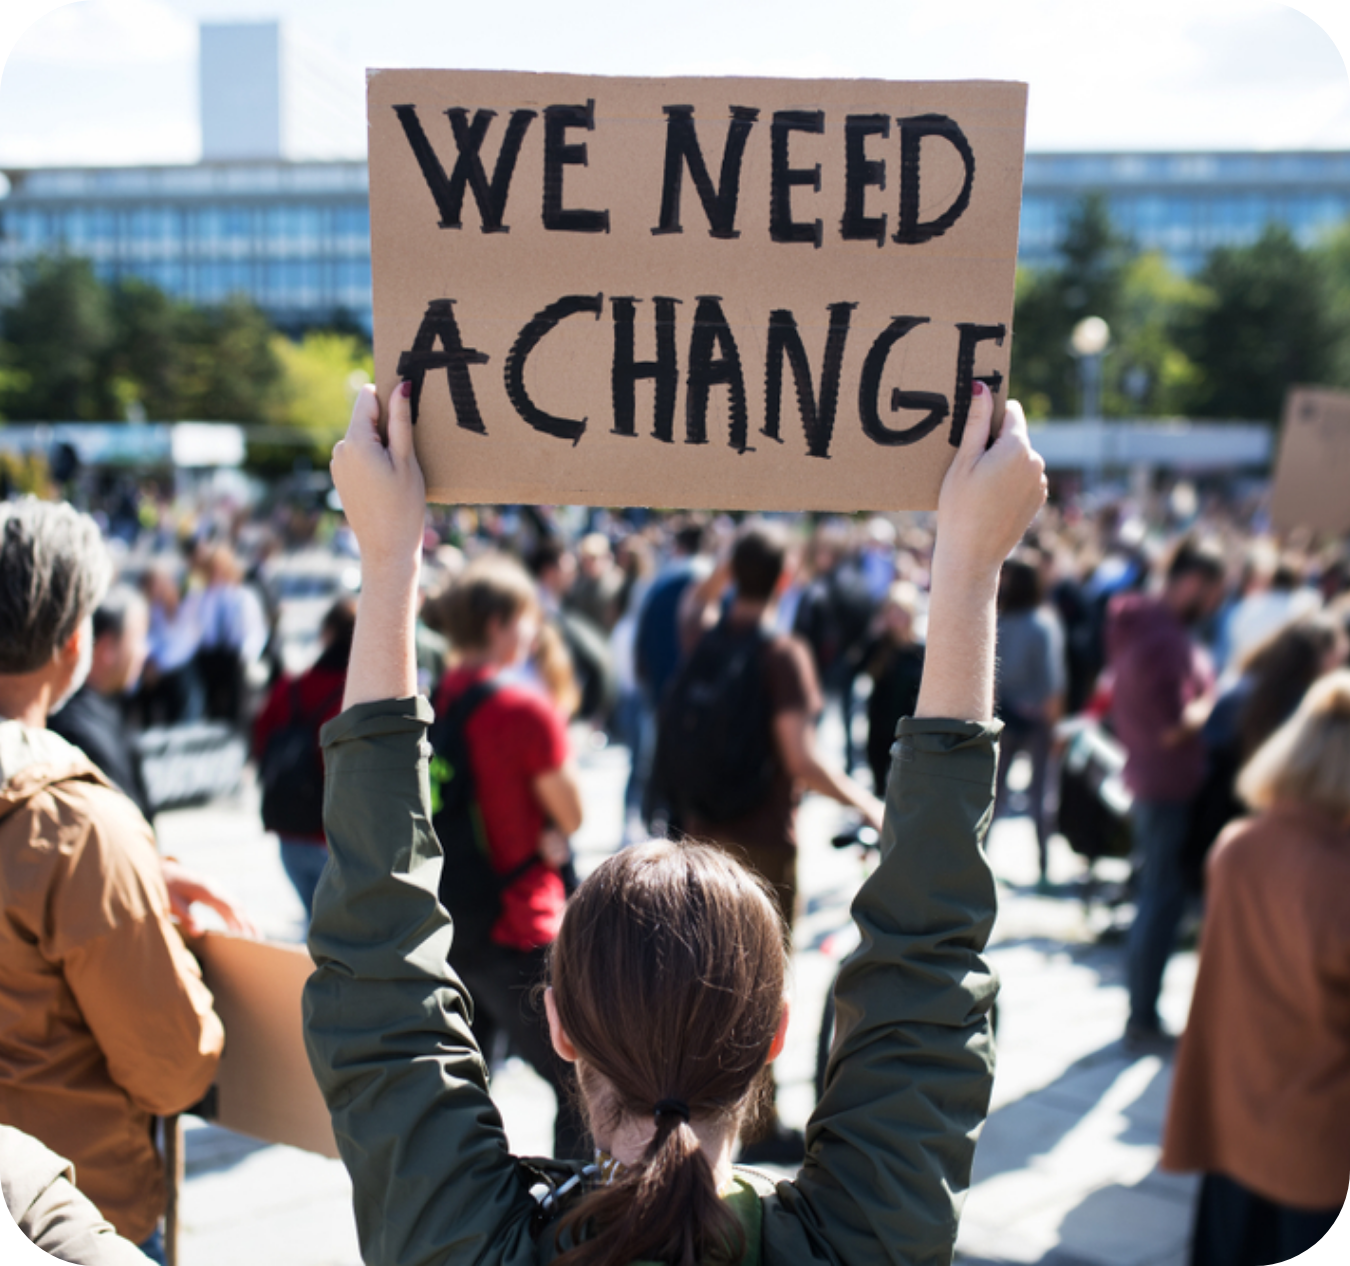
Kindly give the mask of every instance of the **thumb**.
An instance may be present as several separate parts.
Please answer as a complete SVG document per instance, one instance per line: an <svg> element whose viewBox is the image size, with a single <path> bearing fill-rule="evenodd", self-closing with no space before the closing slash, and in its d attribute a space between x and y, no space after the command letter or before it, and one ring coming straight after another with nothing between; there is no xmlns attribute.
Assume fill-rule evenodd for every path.
<svg viewBox="0 0 1350 1266"><path fill-rule="evenodd" d="M404 380L399 383L390 395L388 410L388 446L391 456L397 460L405 460L411 457L414 448L411 409L411 382Z"/></svg>
<svg viewBox="0 0 1350 1266"><path fill-rule="evenodd" d="M960 447L959 454L969 462L977 460L984 452L988 445L992 423L993 405L992 393L986 384L977 379L972 383L972 397Z"/></svg>

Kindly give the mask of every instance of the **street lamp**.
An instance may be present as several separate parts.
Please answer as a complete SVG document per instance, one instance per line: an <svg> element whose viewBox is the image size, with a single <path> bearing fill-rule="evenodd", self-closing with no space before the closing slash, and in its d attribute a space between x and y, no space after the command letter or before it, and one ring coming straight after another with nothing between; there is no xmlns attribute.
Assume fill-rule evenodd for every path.
<svg viewBox="0 0 1350 1266"><path fill-rule="evenodd" d="M1090 483L1095 486L1100 484L1104 462L1104 428L1101 417L1102 357L1110 342L1110 330L1106 321L1096 316L1087 316L1077 323L1072 332L1070 342L1073 353L1078 358L1082 404L1081 415L1091 437L1089 460Z"/></svg>

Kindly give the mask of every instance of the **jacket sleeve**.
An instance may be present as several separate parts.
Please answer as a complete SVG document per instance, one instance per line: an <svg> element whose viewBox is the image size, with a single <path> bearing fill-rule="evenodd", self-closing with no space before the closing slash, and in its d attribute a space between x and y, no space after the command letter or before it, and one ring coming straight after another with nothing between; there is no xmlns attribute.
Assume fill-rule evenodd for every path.
<svg viewBox="0 0 1350 1266"><path fill-rule="evenodd" d="M74 862L52 890L52 908L61 912L42 940L46 952L61 963L63 975L84 1019L103 1054L111 1077L143 1111L162 1116L183 1110L200 1100L214 1078L225 1036L197 964L170 918L168 897L149 828L127 798L109 788L79 783L80 812L61 819L79 844L73 849Z"/></svg>
<svg viewBox="0 0 1350 1266"><path fill-rule="evenodd" d="M485 1066L470 1030L471 1000L447 964L452 927L436 896L442 855L430 822L426 727L434 713L421 697L359 705L344 712L322 730L326 764L325 823L331 858L317 892L308 945L317 966L304 992L305 1035L310 1061L331 1113L337 1143L353 1183L356 1220L365 1266L428 1266L432 1263L533 1263L529 1225L534 1206L527 1179L510 1154L499 1115L487 1094Z"/></svg>
<svg viewBox="0 0 1350 1266"><path fill-rule="evenodd" d="M0 1182L6 1206L18 1228L32 1243L56 1260L90 1266L146 1266L147 1258L131 1242L120 1237L96 1206L75 1187L72 1164L43 1146L38 1140L11 1127L0 1126Z"/></svg>
<svg viewBox="0 0 1350 1266"><path fill-rule="evenodd" d="M914 1266L946 1266L952 1259L961 1203L968 1187L975 1143L989 1105L995 1060L987 1016L997 989L992 969L981 956L994 922L996 893L982 845L991 824L998 727L963 722L902 719L888 783L880 865L861 888L852 908L862 944L844 965L836 985L837 1030L824 1093L806 1129L806 1162L794 1183L782 1183L765 1208L766 1260L776 1263L822 1261L847 1266L884 1262Z"/></svg>

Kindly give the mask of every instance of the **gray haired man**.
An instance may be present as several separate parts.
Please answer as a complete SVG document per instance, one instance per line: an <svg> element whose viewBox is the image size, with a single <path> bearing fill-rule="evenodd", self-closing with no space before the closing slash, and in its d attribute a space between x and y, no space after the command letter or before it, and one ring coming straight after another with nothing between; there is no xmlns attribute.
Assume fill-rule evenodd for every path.
<svg viewBox="0 0 1350 1266"><path fill-rule="evenodd" d="M166 1189L163 1166L152 1140L152 1117L178 1112L197 1102L212 1083L225 1035L209 994L172 918L170 896L152 832L140 812L80 750L46 729L47 717L73 695L87 675L94 654L93 615L111 580L112 565L95 523L72 507L29 499L0 505L0 948L0 1117L75 1162L83 1189L120 1233L157 1260Z"/></svg>

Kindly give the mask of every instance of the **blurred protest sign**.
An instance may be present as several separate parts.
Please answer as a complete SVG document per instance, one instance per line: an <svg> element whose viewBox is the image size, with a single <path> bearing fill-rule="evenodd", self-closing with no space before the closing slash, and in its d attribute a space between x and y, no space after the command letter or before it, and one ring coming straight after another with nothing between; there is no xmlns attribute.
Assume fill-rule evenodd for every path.
<svg viewBox="0 0 1350 1266"><path fill-rule="evenodd" d="M976 376L1000 391L1008 373L1027 88L1019 83L606 78L485 72L371 70L368 88L376 376L383 397L404 377L412 381L418 450L432 500L834 510L930 508L964 425Z"/></svg>
<svg viewBox="0 0 1350 1266"><path fill-rule="evenodd" d="M338 1156L329 1113L314 1078L303 1044L301 993L314 965L304 947L251 940L209 932L197 947L206 983L214 995L216 1009L225 1027L226 1042L215 1085L217 1110L214 1120L221 1126L268 1142L282 1143L331 1157Z"/></svg>
<svg viewBox="0 0 1350 1266"><path fill-rule="evenodd" d="M1303 527L1335 534L1350 532L1350 394L1315 387L1294 387L1287 393L1272 495L1271 514L1273 525L1281 530Z"/></svg>

